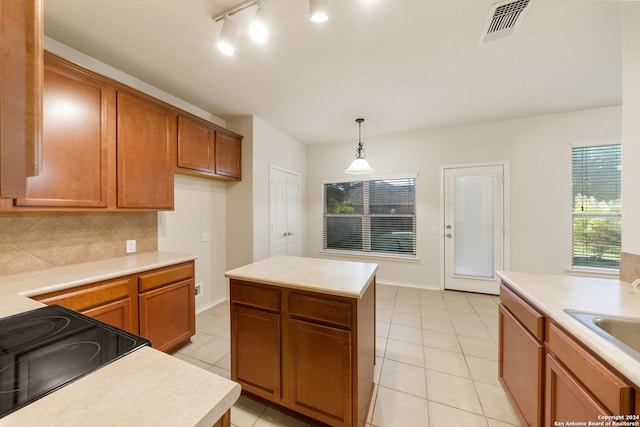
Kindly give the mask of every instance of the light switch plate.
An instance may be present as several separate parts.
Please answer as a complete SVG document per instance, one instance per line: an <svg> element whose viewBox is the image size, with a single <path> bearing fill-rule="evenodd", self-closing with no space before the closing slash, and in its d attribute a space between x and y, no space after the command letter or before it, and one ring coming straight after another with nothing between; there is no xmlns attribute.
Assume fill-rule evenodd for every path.
<svg viewBox="0 0 640 427"><path fill-rule="evenodd" d="M136 251L136 240L127 240L126 243L126 253L135 253Z"/></svg>

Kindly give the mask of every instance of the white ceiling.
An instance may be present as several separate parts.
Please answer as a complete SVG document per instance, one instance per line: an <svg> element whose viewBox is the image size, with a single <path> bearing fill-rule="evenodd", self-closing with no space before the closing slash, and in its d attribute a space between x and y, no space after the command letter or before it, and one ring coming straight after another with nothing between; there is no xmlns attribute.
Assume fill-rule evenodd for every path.
<svg viewBox="0 0 640 427"><path fill-rule="evenodd" d="M530 10L518 32L511 37L484 44L479 43L493 0L330 0L330 20L319 25L308 20L308 0L265 0L271 12L272 34L267 45L257 45L245 34L241 35L235 57L225 57L214 47L222 25L210 18L241 0L44 0L46 35L157 87L211 113L223 117L255 114L304 144L357 140L356 117L364 117L362 138L424 128L621 104L621 3L617 1L577 0L531 0ZM235 15L241 21L247 21L253 9Z"/></svg>

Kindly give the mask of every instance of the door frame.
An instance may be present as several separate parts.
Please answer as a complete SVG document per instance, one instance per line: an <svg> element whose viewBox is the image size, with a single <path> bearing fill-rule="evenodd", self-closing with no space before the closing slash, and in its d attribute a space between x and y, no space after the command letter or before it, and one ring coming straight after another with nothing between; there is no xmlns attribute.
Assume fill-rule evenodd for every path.
<svg viewBox="0 0 640 427"><path fill-rule="evenodd" d="M503 200L503 270L507 271L510 270L510 164L508 160L498 161L444 165L440 165L439 170L439 226L438 224L440 263L440 282L439 286L441 290L445 290L446 253L445 248L445 192L446 188L445 171L449 169L470 168L492 166L502 166L504 175Z"/></svg>

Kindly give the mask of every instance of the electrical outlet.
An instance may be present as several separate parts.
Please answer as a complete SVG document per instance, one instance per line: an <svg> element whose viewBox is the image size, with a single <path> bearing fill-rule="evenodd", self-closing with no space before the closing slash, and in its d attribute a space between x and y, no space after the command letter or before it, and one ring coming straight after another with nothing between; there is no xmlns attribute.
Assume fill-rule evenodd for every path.
<svg viewBox="0 0 640 427"><path fill-rule="evenodd" d="M126 243L126 253L135 253L136 251L136 240L127 240Z"/></svg>
<svg viewBox="0 0 640 427"><path fill-rule="evenodd" d="M200 283L196 283L195 286L195 296L197 297L201 296L202 292L202 284Z"/></svg>

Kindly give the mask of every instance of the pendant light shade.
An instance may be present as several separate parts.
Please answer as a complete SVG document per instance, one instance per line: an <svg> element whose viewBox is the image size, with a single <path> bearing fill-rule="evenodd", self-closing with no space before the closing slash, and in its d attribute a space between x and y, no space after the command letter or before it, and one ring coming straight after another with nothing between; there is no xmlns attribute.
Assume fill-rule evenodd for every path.
<svg viewBox="0 0 640 427"><path fill-rule="evenodd" d="M222 28L219 40L217 45L219 50L224 54L228 56L233 56L235 52L236 46L238 39L240 30L239 26L236 21L228 16L227 15L224 19Z"/></svg>
<svg viewBox="0 0 640 427"><path fill-rule="evenodd" d="M316 22L323 22L328 20L328 0L310 0L310 17L311 21Z"/></svg>
<svg viewBox="0 0 640 427"><path fill-rule="evenodd" d="M358 124L359 130L358 146L356 150L356 157L351 164L345 171L346 173L351 174L366 174L374 172L374 170L369 164L364 153L363 145L361 139L361 124L364 120L363 118L359 118L355 120Z"/></svg>

